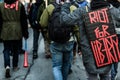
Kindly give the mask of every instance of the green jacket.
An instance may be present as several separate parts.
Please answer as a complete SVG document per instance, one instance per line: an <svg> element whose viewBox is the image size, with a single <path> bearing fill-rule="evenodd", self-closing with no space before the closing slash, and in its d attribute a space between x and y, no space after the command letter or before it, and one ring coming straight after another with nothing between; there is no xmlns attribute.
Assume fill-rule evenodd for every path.
<svg viewBox="0 0 120 80"><path fill-rule="evenodd" d="M45 8L40 18L40 23L42 28L43 26L43 28L48 26L49 16L51 16L52 13L54 9L54 6L51 4L46 7L48 8Z"/></svg>
<svg viewBox="0 0 120 80"><path fill-rule="evenodd" d="M48 29L47 31L48 27L47 29L49 17L52 13L53 9L54 11L54 6L51 4L46 7L48 8L45 8L41 16L42 17L38 17L40 18L40 22L39 22L43 30L43 34L44 40L48 41L50 43L51 42L48 36Z"/></svg>
<svg viewBox="0 0 120 80"><path fill-rule="evenodd" d="M45 8L45 2L43 2L39 7L38 11L37 20L40 21L40 18Z"/></svg>
<svg viewBox="0 0 120 80"><path fill-rule="evenodd" d="M18 10L8 8L4 8L4 3L0 3L0 15L1 13L0 17L1 15L0 19L2 20L2 25L0 27L2 27L1 30L1 34L0 35L1 39L6 40L18 40L22 39L22 36L28 36L27 28L27 26L28 28L27 23L23 23L22 24L20 16L21 14L21 5L23 5L19 2ZM23 27L22 27L23 25L25 30L23 32ZM25 18L24 21L25 22Z"/></svg>

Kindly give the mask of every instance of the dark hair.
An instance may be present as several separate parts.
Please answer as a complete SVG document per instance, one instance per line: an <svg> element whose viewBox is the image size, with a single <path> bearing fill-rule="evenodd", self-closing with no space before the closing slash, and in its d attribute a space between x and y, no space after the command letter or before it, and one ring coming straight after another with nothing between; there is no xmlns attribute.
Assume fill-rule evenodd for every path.
<svg viewBox="0 0 120 80"><path fill-rule="evenodd" d="M4 0L5 3L10 4L14 3L16 0Z"/></svg>
<svg viewBox="0 0 120 80"><path fill-rule="evenodd" d="M117 0L106 0L115 7L118 8L120 6L120 2Z"/></svg>
<svg viewBox="0 0 120 80"><path fill-rule="evenodd" d="M45 1L43 0L36 0L36 3L43 3Z"/></svg>
<svg viewBox="0 0 120 80"><path fill-rule="evenodd" d="M90 4L91 8L91 10L95 10L101 8L106 7L110 5L107 1L99 0L92 0Z"/></svg>

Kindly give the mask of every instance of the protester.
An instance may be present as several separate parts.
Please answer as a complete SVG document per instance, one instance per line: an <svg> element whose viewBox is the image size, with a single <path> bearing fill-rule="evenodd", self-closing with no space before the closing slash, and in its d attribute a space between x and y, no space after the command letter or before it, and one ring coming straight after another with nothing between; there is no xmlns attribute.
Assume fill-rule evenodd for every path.
<svg viewBox="0 0 120 80"><path fill-rule="evenodd" d="M48 27L47 26L43 28L41 28L41 32L43 36L44 40L45 50L45 58L49 59L50 57L51 59L50 46L50 42L51 42L48 36ZM54 0L48 0L48 6L49 4L54 2ZM40 19L39 15L41 15L41 11L39 11L38 15L38 19ZM46 3L46 5L47 5L47 4Z"/></svg>
<svg viewBox="0 0 120 80"><path fill-rule="evenodd" d="M38 56L38 43L39 45L38 41L39 43L40 28L39 20L37 19L38 15L38 13L40 13L39 16L40 17L44 9L43 3L44 5L44 0L36 0L36 2L32 4L30 9L29 16L29 21L33 30L33 59L36 59ZM41 7L40 9L38 8Z"/></svg>
<svg viewBox="0 0 120 80"><path fill-rule="evenodd" d="M52 66L53 70L54 80L67 80L67 78L70 66L71 61L70 57L73 51L73 49L74 39L71 40L70 38L71 41L68 41L64 43L61 43L53 41L50 39L51 40L50 43L50 51L52 55ZM50 17L51 16L54 9L55 9L55 5L54 7L52 3L50 4L49 4L47 8L44 10L42 16L41 14L40 23L43 28L44 28L48 26ZM62 4L64 3L62 1L60 5L60 1L59 0L55 0L55 4L59 6Z"/></svg>
<svg viewBox="0 0 120 80"><path fill-rule="evenodd" d="M69 0L66 0L66 2L62 7L61 18L61 22L59 23L67 25L79 24L80 28L80 43L82 55L83 61L83 63L87 72L88 78L88 80L97 80L98 78L98 74L100 79L101 80L110 80L110 75L111 65L109 65L99 68L97 68L95 62L92 50L91 49L88 39L87 34L85 30L85 25L83 19L84 14L87 12L86 7L81 7L76 10L72 13L69 13L69 6L71 5ZM113 13L115 17L115 18L120 20L120 11L113 7L107 2L103 0L92 0L90 4L90 9L93 10L100 9L98 8L109 7L110 5L110 11L113 12Z"/></svg>
<svg viewBox="0 0 120 80"><path fill-rule="evenodd" d="M11 63L10 60L10 54L11 50L13 52L12 65L14 71L17 71L19 69L18 64L19 59L19 55L21 48L21 46L20 48L22 38L23 36L26 40L28 37L28 33L27 18L25 13L25 9L23 5L17 0L4 0L4 2L2 3L0 3L0 25L1 31L0 36L3 41L4 48L3 52L4 60L5 73L5 77L7 78L11 77L10 72L11 65L9 64Z"/></svg>
<svg viewBox="0 0 120 80"><path fill-rule="evenodd" d="M113 65L112 63L111 76L111 80L116 80L118 71L117 68L118 70L118 63L114 63ZM118 35L119 41L119 48L120 46L120 21L118 21L114 20L115 27L117 35ZM116 8L120 10L120 2L117 0L106 0ZM113 18L114 18L114 17L113 16Z"/></svg>

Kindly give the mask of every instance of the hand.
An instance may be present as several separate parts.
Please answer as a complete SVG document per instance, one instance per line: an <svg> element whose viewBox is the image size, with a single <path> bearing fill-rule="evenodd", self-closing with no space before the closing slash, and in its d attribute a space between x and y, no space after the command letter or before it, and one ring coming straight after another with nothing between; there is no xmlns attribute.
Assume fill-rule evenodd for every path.
<svg viewBox="0 0 120 80"><path fill-rule="evenodd" d="M28 32L24 34L24 38L27 39L28 39L29 35Z"/></svg>
<svg viewBox="0 0 120 80"><path fill-rule="evenodd" d="M77 53L80 55L78 56L82 55L82 52Z"/></svg>
<svg viewBox="0 0 120 80"><path fill-rule="evenodd" d="M26 40L29 39L24 37L25 41Z"/></svg>
<svg viewBox="0 0 120 80"><path fill-rule="evenodd" d="M78 47L78 53L81 53L81 48L79 44Z"/></svg>
<svg viewBox="0 0 120 80"><path fill-rule="evenodd" d="M78 49L78 53L82 52L80 51L82 50Z"/></svg>

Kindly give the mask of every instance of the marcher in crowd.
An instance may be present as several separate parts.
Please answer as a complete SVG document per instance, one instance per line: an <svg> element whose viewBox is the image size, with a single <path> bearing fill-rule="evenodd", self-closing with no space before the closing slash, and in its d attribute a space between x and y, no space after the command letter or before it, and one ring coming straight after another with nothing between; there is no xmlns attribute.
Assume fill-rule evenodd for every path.
<svg viewBox="0 0 120 80"><path fill-rule="evenodd" d="M52 57L50 51L50 43L51 41L48 36L48 26L47 26L43 28L42 29L42 34L44 39L45 51L45 58L49 59L50 58ZM54 2L54 0L48 0L48 5ZM38 18L40 18L39 16ZM40 12L40 11L39 10L39 12Z"/></svg>
<svg viewBox="0 0 120 80"><path fill-rule="evenodd" d="M32 4L30 9L29 16L29 21L33 30L33 59L36 59L38 56L38 52L39 42L40 30L40 26L39 21L37 17L38 17L38 13L40 13L39 16L40 17L44 9L44 5L42 4L44 4L44 0L36 0L36 2ZM40 6L40 10L39 8Z"/></svg>
<svg viewBox="0 0 120 80"><path fill-rule="evenodd" d="M25 13L25 9L23 5L17 0L4 0L4 2L2 3L0 3L0 30L1 28L0 36L3 41L4 50L3 51L4 61L5 73L5 77L7 78L11 77L10 73L10 69L12 65L14 72L15 71L19 69L18 64L19 57L19 53L21 49L20 44L21 46L21 41L23 37L26 39L28 38L28 33L27 18ZM10 54L11 50L13 53L12 64L11 66L10 63Z"/></svg>
<svg viewBox="0 0 120 80"><path fill-rule="evenodd" d="M52 66L53 70L54 80L67 80L67 78L70 66L71 61L70 57L72 53L73 55L73 49L74 39L69 39L71 40L64 43L62 43L51 41L50 42L50 51L52 55ZM44 10L42 16L41 14L40 23L41 25L44 29L47 25L48 26L50 16L51 16L53 11L55 8L55 7L52 3L50 4L49 4L47 8ZM62 0L61 3L59 0L55 0L56 5L61 5L63 4Z"/></svg>
<svg viewBox="0 0 120 80"><path fill-rule="evenodd" d="M114 63L113 65L112 63L111 76L111 80L116 80L118 71L118 63ZM118 34L119 44L119 48L120 46L120 21L114 19L114 25L116 30L117 36ZM117 0L106 0L116 8L120 10L120 2ZM114 18L114 17L113 16L113 18Z"/></svg>
<svg viewBox="0 0 120 80"><path fill-rule="evenodd" d="M59 23L67 25L79 24L80 28L80 42L81 50L82 54L83 62L84 65L88 76L88 80L98 80L98 74L100 79L101 80L111 80L110 77L110 75L111 65L109 65L99 68L97 68L95 62L92 50L91 49L88 39L87 34L85 31L85 27L83 19L84 14L87 12L86 7L81 7L74 11L75 12L69 13L69 6L71 5L69 0L66 0L66 2L62 7L61 18L61 22ZM114 7L112 6L107 2L103 0L92 0L90 4L90 8L91 10L95 10L103 7L110 7L110 11L114 13L111 14L114 14L115 18L120 20L120 11Z"/></svg>

